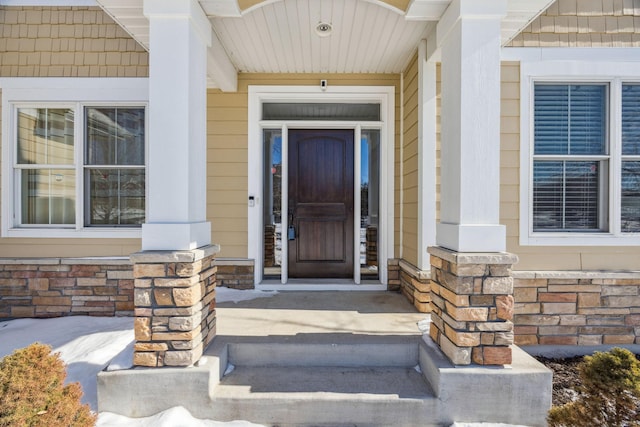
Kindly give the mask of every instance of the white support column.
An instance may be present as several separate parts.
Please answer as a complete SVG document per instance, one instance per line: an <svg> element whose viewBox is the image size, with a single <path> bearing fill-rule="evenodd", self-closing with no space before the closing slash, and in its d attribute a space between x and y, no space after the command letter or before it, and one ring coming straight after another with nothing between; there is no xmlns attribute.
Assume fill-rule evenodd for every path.
<svg viewBox="0 0 640 427"><path fill-rule="evenodd" d="M499 224L500 160L500 23L507 10L507 0L453 0L437 26L437 38L442 57L441 152L441 215L437 230L436 243L440 246L460 252L500 252L506 249L506 228Z"/></svg>
<svg viewBox="0 0 640 427"><path fill-rule="evenodd" d="M211 42L212 32L210 23L196 0L144 0L144 13L150 20L149 115L148 194L148 218L142 229L142 250L189 250L211 244L211 225L206 220L206 129L207 49Z"/></svg>
<svg viewBox="0 0 640 427"><path fill-rule="evenodd" d="M419 47L419 103L418 107L420 122L418 130L418 173L419 177L418 208L418 268L427 271L430 267L430 257L426 249L435 244L436 222L436 176L437 102L436 77L436 62L433 56L428 56L428 44L434 41L423 40Z"/></svg>

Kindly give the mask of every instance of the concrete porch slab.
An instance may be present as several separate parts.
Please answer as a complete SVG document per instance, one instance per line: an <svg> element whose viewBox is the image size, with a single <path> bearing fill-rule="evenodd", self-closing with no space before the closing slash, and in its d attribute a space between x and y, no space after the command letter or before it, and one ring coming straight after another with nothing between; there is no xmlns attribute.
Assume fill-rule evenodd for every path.
<svg viewBox="0 0 640 427"><path fill-rule="evenodd" d="M299 291L278 292L270 297L238 302L225 302L216 304L217 318L217 337L242 337L293 336L301 334L343 334L389 336L418 336L422 334L416 325L429 315L417 312L401 294L388 292L374 291L343 292L321 291L307 292Z"/></svg>

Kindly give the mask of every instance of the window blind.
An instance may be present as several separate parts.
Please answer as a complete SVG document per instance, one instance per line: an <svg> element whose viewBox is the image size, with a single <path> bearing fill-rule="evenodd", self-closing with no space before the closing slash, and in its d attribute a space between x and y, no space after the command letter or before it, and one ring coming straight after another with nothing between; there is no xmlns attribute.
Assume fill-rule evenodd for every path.
<svg viewBox="0 0 640 427"><path fill-rule="evenodd" d="M606 98L607 86L590 84L576 85L536 84L534 98L534 135L535 141L534 150L535 154L555 155L594 155L606 153Z"/></svg>
<svg viewBox="0 0 640 427"><path fill-rule="evenodd" d="M640 155L640 85L634 84L622 84L622 155Z"/></svg>

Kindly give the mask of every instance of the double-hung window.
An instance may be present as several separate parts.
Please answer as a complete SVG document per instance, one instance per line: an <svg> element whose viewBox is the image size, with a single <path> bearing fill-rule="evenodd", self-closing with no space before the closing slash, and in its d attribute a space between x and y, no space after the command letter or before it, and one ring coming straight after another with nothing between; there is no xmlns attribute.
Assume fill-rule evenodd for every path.
<svg viewBox="0 0 640 427"><path fill-rule="evenodd" d="M37 84L45 81L51 87L39 92L28 89L28 82L7 79L2 81L3 95L3 235L20 237L140 237L140 227L146 216L146 154L147 150L146 113L146 79L85 79L28 79Z"/></svg>
<svg viewBox="0 0 640 427"><path fill-rule="evenodd" d="M608 231L608 207L607 198L609 159L607 130L608 84L576 84L536 83L534 92L533 210L533 232L578 231Z"/></svg>
<svg viewBox="0 0 640 427"><path fill-rule="evenodd" d="M527 245L635 245L640 242L640 64L583 64L578 68L575 63L557 61L521 64L522 111L521 124L521 178L520 243Z"/></svg>

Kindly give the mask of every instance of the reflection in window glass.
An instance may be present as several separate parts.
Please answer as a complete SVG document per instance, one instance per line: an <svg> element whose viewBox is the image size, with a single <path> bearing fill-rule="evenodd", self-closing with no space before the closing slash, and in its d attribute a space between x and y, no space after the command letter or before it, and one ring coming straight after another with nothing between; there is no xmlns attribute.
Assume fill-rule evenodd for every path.
<svg viewBox="0 0 640 427"><path fill-rule="evenodd" d="M72 109L30 108L19 108L17 112L17 162L20 168L21 223L25 225L72 225L75 221L75 172L73 168L74 160L74 115Z"/></svg>
<svg viewBox="0 0 640 427"><path fill-rule="evenodd" d="M29 225L70 225L75 223L75 171L67 169L22 169L21 174L21 187L22 224Z"/></svg>
<svg viewBox="0 0 640 427"><path fill-rule="evenodd" d="M138 226L145 221L145 171L144 167L145 147L145 108L86 108L85 191L86 199L85 222L87 226Z"/></svg>
<svg viewBox="0 0 640 427"><path fill-rule="evenodd" d="M361 134L361 174L360 178L361 192L361 202L360 251L360 259L361 279L378 279L378 265L379 259L378 252L379 201L380 149L380 130L364 130Z"/></svg>
<svg viewBox="0 0 640 427"><path fill-rule="evenodd" d="M281 130L266 129L263 134L264 142L264 168L263 220L264 228L264 277L273 279L281 277L282 255L282 231L281 227L282 219L281 213L282 175L282 137Z"/></svg>
<svg viewBox="0 0 640 427"><path fill-rule="evenodd" d="M621 211L621 224L622 232L640 232L640 161L622 161L622 188Z"/></svg>
<svg viewBox="0 0 640 427"><path fill-rule="evenodd" d="M144 223L145 213L145 176L144 169L89 169L86 171L89 199L88 222L93 225L137 225Z"/></svg>
<svg viewBox="0 0 640 427"><path fill-rule="evenodd" d="M73 109L20 108L17 113L18 121L18 164L58 165L72 165L74 161L74 118Z"/></svg>

